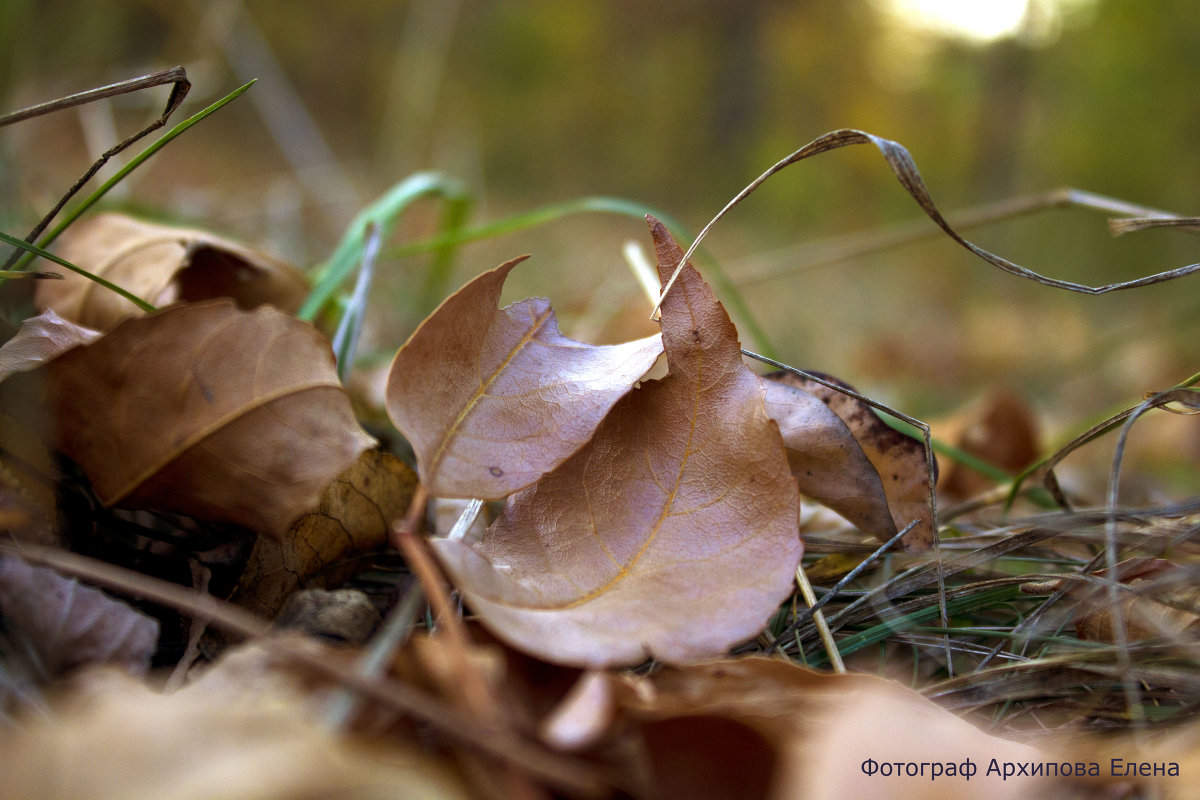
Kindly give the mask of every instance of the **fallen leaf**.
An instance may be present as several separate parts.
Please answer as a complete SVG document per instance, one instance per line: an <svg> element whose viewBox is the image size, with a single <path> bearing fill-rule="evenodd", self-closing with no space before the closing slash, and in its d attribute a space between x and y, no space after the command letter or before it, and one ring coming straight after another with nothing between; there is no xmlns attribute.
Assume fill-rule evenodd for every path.
<svg viewBox="0 0 1200 800"><path fill-rule="evenodd" d="M586 446L536 484L509 497L502 515L476 544L437 539L431 543L469 604L497 637L550 661L588 666L631 664L652 657L669 662L691 661L721 653L758 632L789 593L802 548L798 533L798 497L776 424L765 413L761 383L742 363L736 329L696 270L687 267L663 305L661 321L670 374L662 380L646 382L617 402ZM664 281L683 255L661 223L650 220Z"/></svg>
<svg viewBox="0 0 1200 800"><path fill-rule="evenodd" d="M115 797L196 800L207 798L254 798L261 800L334 797L355 800L401 796L415 800L452 800L471 796L450 769L412 743L395 740L384 750L326 730L315 716L322 695L267 674L250 688L244 681L219 685L207 675L194 685L170 695L160 695L117 675L96 675L54 706L53 712L0 731L0 794L6 797L51 800L86 800Z"/></svg>
<svg viewBox="0 0 1200 800"><path fill-rule="evenodd" d="M406 512L417 485L416 475L404 462L387 452L369 449L325 487L318 502L293 523L287 535L279 540L261 537L256 542L230 600L260 616L274 618L289 597L297 590L322 584L324 579L343 577L332 573L338 565L351 562L355 557L381 548L387 543L390 526Z"/></svg>
<svg viewBox="0 0 1200 800"><path fill-rule="evenodd" d="M83 468L103 504L165 509L204 519L237 523L273 537L281 537L296 518L316 504L321 490L371 443L354 419L347 396L338 381L329 344L313 327L267 306L246 313L226 299L173 307L147 317L127 320L92 343L68 351L29 377L42 378L59 449Z"/></svg>
<svg viewBox="0 0 1200 800"><path fill-rule="evenodd" d="M1014 475L1040 457L1039 434L1036 416L1027 402L1014 391L999 387L992 390L982 399L936 427L939 438L952 443L961 450ZM995 481L983 474L956 461L952 460L939 481L939 490L947 496L966 499L995 487Z"/></svg>
<svg viewBox="0 0 1200 800"><path fill-rule="evenodd" d="M861 530L887 542L897 531L880 477L846 424L829 406L806 391L774 377L762 378L767 414L779 424L791 471L798 482L801 493L831 508Z"/></svg>
<svg viewBox="0 0 1200 800"><path fill-rule="evenodd" d="M650 726L648 747L654 752L653 796L735 796L744 798L832 800L854 797L887 798L1039 798L1056 785L1048 780L985 774L991 760L1018 762L1046 761L1048 757L1031 747L989 735L902 685L869 675L821 673L780 659L750 657L663 670L650 677L621 676L617 694L619 707L634 720ZM738 753L760 765L744 791L717 795L703 788L727 777L713 771L709 784L697 784L686 768L688 753L696 760L738 769L740 760L730 755ZM978 770L970 781L959 775L908 775L902 765L926 762L960 766L969 758ZM888 765L888 775L867 772L869 762ZM707 731L704 751L696 751L699 730ZM684 787L699 794L681 794Z"/></svg>
<svg viewBox="0 0 1200 800"><path fill-rule="evenodd" d="M108 212L81 220L66 230L59 239L56 255L116 284L156 306L228 297L247 310L267 302L289 312L297 310L308 293L307 281L299 270L283 261L206 232L145 222L122 214ZM52 309L65 318L94 329L107 330L126 318L140 316L144 313L130 302L77 273L66 271L61 281L39 281L34 301L39 309Z"/></svg>
<svg viewBox="0 0 1200 800"><path fill-rule="evenodd" d="M523 259L515 259L477 277L441 304L402 347L392 363L387 386L387 407L390 418L413 445L421 478L433 496L499 499L530 484L558 465L588 441L600 420L657 359L663 346L657 336L620 345L594 346L568 339L558 331L556 317L547 300L533 297L498 310L501 290L510 270Z"/></svg>
<svg viewBox="0 0 1200 800"><path fill-rule="evenodd" d="M1200 629L1200 587L1194 586L1180 565L1162 559L1142 557L1130 559L1117 564L1118 581L1129 588L1121 588L1118 597L1125 636L1128 641L1139 641L1165 636L1173 636ZM1113 626L1117 619L1106 588L1094 586L1075 588L1070 593L1078 601L1074 620L1076 635L1081 639L1111 643L1117 641ZM1096 577L1104 577L1108 571L1100 570L1093 573Z"/></svg>
<svg viewBox="0 0 1200 800"><path fill-rule="evenodd" d="M4 622L5 636L16 640L33 649L46 678L56 677L83 665L107 663L117 665L135 674L145 674L158 642L159 625L156 620L99 591L62 576L50 568L30 565L15 557L0 557L0 619Z"/></svg>
<svg viewBox="0 0 1200 800"><path fill-rule="evenodd" d="M893 522L892 534L918 519L918 525L901 539L904 549L910 552L921 552L930 548L936 537L932 510L928 461L922 443L893 429L880 419L866 403L816 382L788 372L776 372L764 377L802 390L820 399L843 420L857 441L881 481ZM828 375L813 373L852 392L852 387ZM881 527L869 531L884 542L891 537ZM936 480L936 461L933 472Z"/></svg>
<svg viewBox="0 0 1200 800"><path fill-rule="evenodd" d="M94 341L101 336L100 332L76 324L62 318L52 310L47 310L39 315L25 320L16 334L0 348L0 382L13 374L36 369L74 347Z"/></svg>

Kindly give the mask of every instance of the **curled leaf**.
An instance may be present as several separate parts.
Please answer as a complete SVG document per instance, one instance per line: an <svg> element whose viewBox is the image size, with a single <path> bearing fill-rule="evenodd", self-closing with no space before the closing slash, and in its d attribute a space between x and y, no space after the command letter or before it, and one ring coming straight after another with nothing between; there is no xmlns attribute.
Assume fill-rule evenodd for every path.
<svg viewBox="0 0 1200 800"><path fill-rule="evenodd" d="M305 276L289 264L229 240L202 231L155 224L112 212L99 214L76 223L61 235L56 253L66 260L114 283L157 306L231 296L240 307L250 309L267 302L289 312L298 308L308 292ZM129 317L144 313L130 302L75 272L66 272L62 281L40 281L34 300L40 309L55 309L62 317L102 331Z"/></svg>
<svg viewBox="0 0 1200 800"><path fill-rule="evenodd" d="M663 670L650 677L620 676L617 694L619 706L646 731L653 767L654 796L797 798L832 800L843 798L990 798L1010 800L1044 796L1057 785L1052 780L1027 777L981 780L989 759L1031 762L1047 759L1048 754L1025 745L989 735L901 684L864 674L831 674L814 671L783 660L751 657ZM700 786L689 792L679 791L695 779L684 766L697 752L712 753L712 764L724 763L731 773L741 766L728 753L744 752L762 765L745 790L715 794ZM915 764L924 761L956 766L932 782L929 776L890 770L895 762ZM695 739L699 724L722 744L698 752ZM978 774L959 774L959 768L969 760ZM712 781L729 778L717 773ZM887 763L887 773L877 769Z"/></svg>
<svg viewBox="0 0 1200 800"><path fill-rule="evenodd" d="M173 307L148 317L127 320L94 342L63 353L45 368L45 389L59 448L85 471L104 504L166 509L205 519L237 523L276 537L283 535L292 521L315 504L322 489L371 442L356 423L346 394L337 379L328 342L311 326L267 306L248 313L225 300Z"/></svg>
<svg viewBox="0 0 1200 800"><path fill-rule="evenodd" d="M777 427L765 413L761 383L742 363L736 329L696 270L687 267L663 305L661 325L670 372L663 380L647 382L618 401L586 446L536 484L510 497L503 512L478 544L434 539L437 553L474 610L496 636L553 662L594 666L636 663L649 656L670 662L692 661L722 652L758 632L788 593L803 548L798 535L798 498ZM682 254L662 225L651 220L663 282Z"/></svg>
<svg viewBox="0 0 1200 800"><path fill-rule="evenodd" d="M15 373L33 370L52 360L61 354L77 346L93 341L100 336L99 332L76 324L62 318L52 310L48 310L39 315L25 320L16 334L0 348L0 382Z"/></svg>
<svg viewBox="0 0 1200 800"><path fill-rule="evenodd" d="M387 407L390 418L413 445L421 478L433 496L499 498L530 484L561 463L590 438L598 423L660 355L662 346L658 336L614 346L593 346L568 339L558 331L556 317L547 300L533 297L498 310L497 306L506 276L522 259L514 259L478 277L447 299L418 329L394 358L387 384Z"/></svg>
<svg viewBox="0 0 1200 800"><path fill-rule="evenodd" d="M928 461L923 444L895 430L878 417L867 403L824 385L788 372L776 372L766 377L802 390L821 400L846 424L880 479L894 526L891 530L893 534L914 520L919 520L918 525L900 540L904 548L911 552L921 552L931 547L936 537L932 507ZM890 537L885 528L877 526L867 531L886 542ZM853 387L827 375L820 376L853 392Z"/></svg>
<svg viewBox="0 0 1200 800"><path fill-rule="evenodd" d="M789 465L802 493L836 511L861 530L886 542L897 532L889 510L883 485L878 474L845 422L823 402L802 389L780 380L776 377L762 377L767 413L778 423L787 451Z"/></svg>

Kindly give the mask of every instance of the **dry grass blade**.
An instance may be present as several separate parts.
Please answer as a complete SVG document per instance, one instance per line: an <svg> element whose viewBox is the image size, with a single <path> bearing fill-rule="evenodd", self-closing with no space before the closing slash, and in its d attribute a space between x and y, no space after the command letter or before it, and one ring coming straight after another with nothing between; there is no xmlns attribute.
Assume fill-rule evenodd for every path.
<svg viewBox="0 0 1200 800"><path fill-rule="evenodd" d="M101 99L169 83L172 89L162 114L144 128L104 152L61 198L50 212L44 216L25 238L29 242L33 242L83 185L103 167L111 157L121 152L148 134L164 126L186 97L191 85L182 66L172 68L100 88L82 92L5 115L0 118L0 127L37 116ZM15 250L4 264L4 269L10 268L21 255L22 250Z"/></svg>
<svg viewBox="0 0 1200 800"><path fill-rule="evenodd" d="M1115 236L1123 235L1132 232L1161 227L1177 227L1190 232L1200 232L1200 217L1181 217L1167 216L1165 217L1139 217L1124 219L1114 219L1109 221L1110 232Z"/></svg>
<svg viewBox="0 0 1200 800"><path fill-rule="evenodd" d="M1060 490L1054 471L1055 467L1072 452L1102 435L1116 429L1138 411L1142 404L1124 410L1093 426L1045 458L1031 465L1014 478L1009 497L1009 504L1020 490L1023 482L1035 473L1042 472L1044 485L1064 510L1070 509L1070 504ZM1163 392L1170 392L1187 389L1200 381L1199 372Z"/></svg>
<svg viewBox="0 0 1200 800"><path fill-rule="evenodd" d="M830 265L868 254L891 249L944 235L939 228L931 228L925 216L881 228L839 235L760 254L744 260L746 273L737 281L740 287L783 277L801 271ZM1062 187L1046 192L1007 198L954 212L946 218L956 231L962 231L1047 211L1076 208L1125 217L1177 218L1169 212L1070 187ZM1110 228L1123 220L1110 220Z"/></svg>
<svg viewBox="0 0 1200 800"><path fill-rule="evenodd" d="M1200 263L1182 267L1133 280L1113 283L1095 287L1046 277L985 250L964 239L946 220L936 206L909 152L897 142L858 130L840 129L823 135L778 162L744 188L704 227L688 249L660 295L659 306L684 265L715 223L768 179L786 167L813 156L850 145L871 144L877 147L904 188L934 223L956 242L977 256L1009 274L1052 287L1087 294L1096 295L1158 283L1200 271Z"/></svg>

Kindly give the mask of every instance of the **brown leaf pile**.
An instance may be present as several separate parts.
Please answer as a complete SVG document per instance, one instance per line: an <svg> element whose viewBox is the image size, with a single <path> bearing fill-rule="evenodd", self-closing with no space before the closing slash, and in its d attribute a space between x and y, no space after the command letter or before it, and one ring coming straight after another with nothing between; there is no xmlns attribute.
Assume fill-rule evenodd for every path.
<svg viewBox="0 0 1200 800"><path fill-rule="evenodd" d="M359 644L378 618L362 594L299 595L300 588L338 583L346 565L408 535L413 497L502 499L498 517L480 533L434 537L428 544L486 633L465 634L420 547L404 550L438 614L439 636L415 636L391 659L373 653L352 669L348 656L305 642L267 640L257 656L229 650L205 678L171 697L92 677L59 707L59 727L27 722L22 734L0 734L0 770L17 795L291 796L297 791L367 797L400 781L413 796L847 797L905 797L927 784L871 777L864 760L1041 758L1037 751L987 736L900 686L871 678L822 676L780 659L723 660L730 649L760 633L790 594L804 547L799 531L800 492L829 506L864 532L886 541L913 518L921 523L904 541L909 551L927 548L935 536L923 447L886 427L865 404L809 380L759 377L744 364L737 330L709 286L688 263L661 305L661 335L613 346L592 346L562 336L548 301L533 298L498 309L503 283L520 258L480 275L443 303L396 354L387 381L387 413L412 446L421 480L393 454L369 449L320 332L263 301L289 306L290 272L226 243L117 218L101 218L63 243L62 254L154 301L187 300L144 316L78 285L46 302L60 313L104 329L103 335L46 311L0 350L0 387L18 415L46 419L49 444L78 464L100 502L243 526L258 534L229 591L241 608L270 617L291 601L288 621ZM337 706L353 732L387 744L388 763L377 763L353 740L333 740L315 720ZM68 765L106 758L93 748L103 729L135 750L76 781ZM663 225L650 219L664 287L684 256ZM188 557L197 586L208 585L207 569L236 562L235 550L218 548ZM1013 780L971 796L1024 798L1044 788ZM334 606L356 616L355 633L343 635L322 614ZM671 665L644 677L606 670L649 660ZM259 629L228 610L208 613L234 632ZM347 684L373 698L368 706L325 695ZM928 796L963 796L966 781L944 781ZM231 294L240 282L260 287L234 299L195 300L204 293ZM77 666L112 659L80 645ZM652 381L644 374L665 353L668 374ZM3 565L0 584L29 595ZM202 731L184 743L156 730ZM94 634L112 648L121 638L96 625ZM43 615L26 626L35 638L48 628ZM189 631L189 654L198 648L203 623ZM51 788L38 782L46 774L68 776ZM916 723L927 733L920 742L905 735Z"/></svg>
<svg viewBox="0 0 1200 800"><path fill-rule="evenodd" d="M156 306L224 297L232 298L240 308L252 309L266 302L291 313L297 309L307 293L307 280L292 265L232 241L206 232L151 223L116 213L101 213L74 224L61 236L56 253L68 261L123 288ZM144 313L127 300L75 272L66 272L61 281L39 281L35 301L40 309L52 309L63 317L91 329L106 330L123 320Z"/></svg>

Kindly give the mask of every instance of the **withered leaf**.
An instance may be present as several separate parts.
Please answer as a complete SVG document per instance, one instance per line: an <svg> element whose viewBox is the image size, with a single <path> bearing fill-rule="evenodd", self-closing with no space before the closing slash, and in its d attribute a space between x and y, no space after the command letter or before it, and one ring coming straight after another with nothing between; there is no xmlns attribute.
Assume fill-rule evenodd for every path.
<svg viewBox="0 0 1200 800"><path fill-rule="evenodd" d="M665 379L646 382L617 403L586 446L539 482L509 498L502 515L477 544L434 539L435 550L472 608L498 637L551 661L592 666L636 663L650 656L669 662L691 661L722 652L759 631L790 590L802 547L798 534L798 493L789 471L777 426L766 415L760 381L742 363L736 330L709 287L689 265L663 304L661 323L670 372ZM667 278L683 254L660 223L651 220L661 276Z"/></svg>
<svg viewBox="0 0 1200 800"><path fill-rule="evenodd" d="M961 450L1014 475L1040 457L1038 421L1033 410L1021 395L1010 389L998 386L994 388L983 398L936 427L940 439L953 443ZM994 487L994 480L959 462L952 461L939 480L939 491L950 497L968 498Z"/></svg>
<svg viewBox="0 0 1200 800"><path fill-rule="evenodd" d="M356 423L347 396L337 378L329 343L311 326L266 305L248 313L225 300L171 307L151 316L127 320L94 342L68 351L45 367L45 388L59 448L85 471L102 503L138 508L160 508L206 519L237 523L274 537L283 535L292 521L315 504L322 489L372 442Z"/></svg>
<svg viewBox="0 0 1200 800"><path fill-rule="evenodd" d="M18 332L0 348L0 382L15 373L33 370L52 360L63 353L80 345L93 341L100 336L99 332L76 324L62 318L52 310L48 310L37 316L24 320Z"/></svg>
<svg viewBox="0 0 1200 800"><path fill-rule="evenodd" d="M790 467L802 493L836 511L861 530L886 541L896 533L883 485L878 474L845 422L822 401L800 388L774 378L763 378L767 413L780 427Z"/></svg>
<svg viewBox="0 0 1200 800"><path fill-rule="evenodd" d="M68 350L93 340L101 334L62 319L51 310L23 322L17 333L0 348L0 486L7 495L10 491L19 506L27 500L37 507L29 526L0 526L20 535L23 540L35 539L46 544L54 543L50 521L56 517L57 498L54 491L56 471L53 453L47 444L47 421L37 393L5 382L10 376L37 369Z"/></svg>
<svg viewBox="0 0 1200 800"><path fill-rule="evenodd" d="M120 666L136 674L145 674L158 642L159 626L156 620L95 589L81 585L77 580L64 577L48 567L32 566L15 557L0 557L0 619L4 620L7 635L36 650L37 663L45 670L45 677L54 677L81 665L106 663Z"/></svg>
<svg viewBox="0 0 1200 800"><path fill-rule="evenodd" d="M671 750L680 762L694 749L694 731L679 722L704 721L724 745L713 752L747 752L760 760L764 771L754 793L737 793L739 797L828 800L856 797L885 798L1024 798L1044 795L1049 781L1014 777L1001 781L970 781L956 773L931 781L929 775L867 773L863 766L869 759L877 763L936 761L961 765L966 759L986 765L990 759L1021 761L1046 760L1046 755L1028 746L991 736L900 684L868 675L820 673L780 659L753 657L662 670L651 677L621 676L617 687L618 705L656 738L647 744L656 751L653 796L683 796L675 790L690 779L684 770L672 767ZM715 726L716 719L745 727Z"/></svg>
<svg viewBox="0 0 1200 800"><path fill-rule="evenodd" d="M142 685L109 673L92 674L79 690L57 700L53 711L0 731L0 774L4 774L3 794L7 797L90 800L119 797L188 800L199 798L255 798L259 800L334 797L352 800L401 796L414 800L464 800L472 796L449 767L412 742L393 740L386 755L350 737L336 735L318 723L316 710L325 695L305 689L298 680L272 674L269 665L227 678L218 674L219 666L185 689L169 695L158 695Z"/></svg>
<svg viewBox="0 0 1200 800"><path fill-rule="evenodd" d="M63 258L122 287L156 306L230 296L240 307L250 309L267 302L289 312L297 309L309 291L303 274L288 263L208 232L145 222L119 213L107 212L84 219L71 226L61 236L55 253ZM76 273L66 271L61 281L40 281L34 299L39 309L53 309L63 317L95 329L106 330L126 318L142 315L142 311L125 299Z"/></svg>
<svg viewBox="0 0 1200 800"><path fill-rule="evenodd" d="M387 384L387 412L398 429L409 439L417 456L419 474L433 496L498 499L532 483L582 447L609 409L657 359L663 347L658 336L614 346L593 346L567 339L558 331L556 318L547 299L531 298L498 310L497 306L506 276L522 259L514 259L479 276L446 300L417 330L394 358Z"/></svg>
<svg viewBox="0 0 1200 800"><path fill-rule="evenodd" d="M404 462L387 452L369 449L325 487L317 504L294 522L287 535L278 541L261 537L257 540L231 599L262 617L273 618L298 588L323 585L314 581L318 576L326 577L327 570L358 555L380 548L386 543L391 523L405 514L416 488L416 475Z"/></svg>
<svg viewBox="0 0 1200 800"><path fill-rule="evenodd" d="M1180 565L1163 559L1141 557L1129 559L1116 565L1119 582L1128 586L1129 590L1121 590L1118 597L1125 637L1129 641L1139 641L1165 636L1173 636L1200 629L1200 588L1193 585ZM1082 639L1112 643L1116 641L1114 626L1118 619L1103 586L1090 589L1075 588L1071 593L1078 601L1074 623L1077 636ZM1108 569L1092 573L1098 577L1106 576Z"/></svg>
<svg viewBox="0 0 1200 800"><path fill-rule="evenodd" d="M788 372L775 372L765 377L805 391L820 399L845 422L881 481L893 522L892 534L918 518L919 524L901 539L901 543L908 552L921 552L931 547L936 537L932 508L928 461L922 443L893 429L880 419L866 403L816 382ZM890 537L885 528L877 527L868 531L885 542ZM828 375L821 374L822 378L853 391L852 387Z"/></svg>

